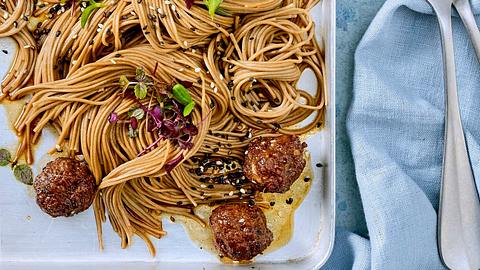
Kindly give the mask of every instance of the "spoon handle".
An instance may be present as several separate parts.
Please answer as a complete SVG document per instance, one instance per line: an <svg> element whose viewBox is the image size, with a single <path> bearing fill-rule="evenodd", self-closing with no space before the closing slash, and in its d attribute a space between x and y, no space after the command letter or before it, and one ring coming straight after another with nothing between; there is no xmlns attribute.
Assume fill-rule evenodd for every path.
<svg viewBox="0 0 480 270"><path fill-rule="evenodd" d="M438 237L440 253L445 265L451 269L480 269L480 203L468 154L461 120L457 92L457 88L452 30L451 5L436 6L432 5L438 17L441 31L443 52L446 98L445 121L445 138L441 192L440 196Z"/></svg>
<svg viewBox="0 0 480 270"><path fill-rule="evenodd" d="M470 37L478 59L480 62L480 29L479 31L469 0L457 0L454 4L465 26Z"/></svg>

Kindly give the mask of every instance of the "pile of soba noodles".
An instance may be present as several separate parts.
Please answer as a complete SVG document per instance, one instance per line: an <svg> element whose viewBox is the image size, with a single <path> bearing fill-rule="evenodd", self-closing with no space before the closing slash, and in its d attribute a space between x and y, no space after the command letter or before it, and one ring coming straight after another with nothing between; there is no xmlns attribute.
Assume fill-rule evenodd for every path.
<svg viewBox="0 0 480 270"><path fill-rule="evenodd" d="M252 139L261 136L277 136L281 134L303 134L322 126L326 97L323 76L323 53L316 41L310 10L320 0L223 0L215 13L209 12L206 0L112 0L108 1L0 0L0 37L12 37L19 45L13 66L1 83L0 100L28 100L14 125L21 142L15 157L33 163L32 149L46 126L53 126L59 134L53 150L86 160L96 180L98 187L94 207L100 244L102 246L102 224L107 218L122 240L122 247L128 247L135 235L144 239L153 255L156 251L150 239L163 237L161 218L162 213L182 215L203 223L192 211L196 205L255 199L255 192L243 175L241 166L246 147ZM171 97L172 86L182 84L195 104L192 113L183 115L183 105ZM314 96L295 86L304 69L311 69L317 77L318 87ZM137 97L134 86L143 81L144 98ZM315 118L307 124L297 125L313 114Z"/></svg>

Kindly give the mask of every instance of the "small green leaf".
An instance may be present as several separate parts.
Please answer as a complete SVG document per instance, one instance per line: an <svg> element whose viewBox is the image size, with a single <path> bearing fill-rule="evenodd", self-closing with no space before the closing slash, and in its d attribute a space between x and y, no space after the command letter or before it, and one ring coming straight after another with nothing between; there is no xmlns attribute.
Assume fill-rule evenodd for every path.
<svg viewBox="0 0 480 270"><path fill-rule="evenodd" d="M183 116L185 117L189 115L193 110L195 106L195 104L192 100L192 102L185 106L183 112Z"/></svg>
<svg viewBox="0 0 480 270"><path fill-rule="evenodd" d="M140 82L144 81L146 77L146 76L145 72L143 68L137 68L136 70L136 74L135 79Z"/></svg>
<svg viewBox="0 0 480 270"><path fill-rule="evenodd" d="M0 149L0 166L7 166L11 161L11 155L9 151L5 149Z"/></svg>
<svg viewBox="0 0 480 270"><path fill-rule="evenodd" d="M182 105L186 106L193 102L188 90L181 84L177 84L172 88L172 92L174 99L181 103Z"/></svg>
<svg viewBox="0 0 480 270"><path fill-rule="evenodd" d="M136 97L141 100L142 99L143 99L147 96L147 92L148 90L146 84L142 82L141 82L137 84L136 84L134 88L134 92Z"/></svg>
<svg viewBox="0 0 480 270"><path fill-rule="evenodd" d="M134 117L138 120L140 120L144 118L145 114L144 110L141 108L134 108L128 112L128 117L130 118Z"/></svg>
<svg viewBox="0 0 480 270"><path fill-rule="evenodd" d="M14 175L18 181L19 181L27 185L32 185L33 183L33 173L31 169L28 165L22 164L20 165L16 165L13 169Z"/></svg>
<svg viewBox="0 0 480 270"><path fill-rule="evenodd" d="M130 138L134 138L138 136L138 131L137 129L133 129L131 125L129 125L128 136Z"/></svg>
<svg viewBox="0 0 480 270"><path fill-rule="evenodd" d="M121 75L123 76L120 76L119 83L122 88L122 91L125 91L128 87L130 82L126 76L125 75Z"/></svg>
<svg viewBox="0 0 480 270"><path fill-rule="evenodd" d="M217 10L220 6L223 1L224 0L204 0L204 3L207 7L212 18L215 14Z"/></svg>
<svg viewBox="0 0 480 270"><path fill-rule="evenodd" d="M84 29L90 16L94 10L105 7L106 5L102 3L96 3L95 1L91 0L89 2L90 5L86 7L82 13L81 18L81 25Z"/></svg>

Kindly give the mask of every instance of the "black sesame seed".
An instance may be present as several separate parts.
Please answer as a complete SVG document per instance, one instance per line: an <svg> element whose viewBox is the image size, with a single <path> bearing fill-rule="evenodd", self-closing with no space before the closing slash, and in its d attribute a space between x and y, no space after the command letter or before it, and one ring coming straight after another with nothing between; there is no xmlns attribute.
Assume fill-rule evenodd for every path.
<svg viewBox="0 0 480 270"><path fill-rule="evenodd" d="M8 51L4 49L4 50L1 51L5 54L8 54Z"/></svg>
<svg viewBox="0 0 480 270"><path fill-rule="evenodd" d="M290 198L286 200L286 203L290 205L291 204L293 203L293 198Z"/></svg>
<svg viewBox="0 0 480 270"><path fill-rule="evenodd" d="M61 33L61 31L57 31L56 33L56 37L59 37Z"/></svg>
<svg viewBox="0 0 480 270"><path fill-rule="evenodd" d="M275 204L275 202L273 200L271 203L270 201L270 206L274 206Z"/></svg>
<svg viewBox="0 0 480 270"><path fill-rule="evenodd" d="M176 204L179 205L183 205L183 202L181 201L177 201Z"/></svg>
<svg viewBox="0 0 480 270"><path fill-rule="evenodd" d="M321 168L325 166L321 163L318 163L317 162L316 167Z"/></svg>
<svg viewBox="0 0 480 270"><path fill-rule="evenodd" d="M251 206L255 205L255 201L251 199L248 201L248 205Z"/></svg>
<svg viewBox="0 0 480 270"><path fill-rule="evenodd" d="M216 153L219 152L219 148L214 148L213 151L214 152Z"/></svg>
<svg viewBox="0 0 480 270"><path fill-rule="evenodd" d="M176 221L174 217L172 216L170 216L170 220L173 222L175 222Z"/></svg>
<svg viewBox="0 0 480 270"><path fill-rule="evenodd" d="M212 189L214 188L214 185L211 184L207 186L207 188Z"/></svg>
<svg viewBox="0 0 480 270"><path fill-rule="evenodd" d="M311 180L310 177L305 177L304 180L304 182L309 182Z"/></svg>

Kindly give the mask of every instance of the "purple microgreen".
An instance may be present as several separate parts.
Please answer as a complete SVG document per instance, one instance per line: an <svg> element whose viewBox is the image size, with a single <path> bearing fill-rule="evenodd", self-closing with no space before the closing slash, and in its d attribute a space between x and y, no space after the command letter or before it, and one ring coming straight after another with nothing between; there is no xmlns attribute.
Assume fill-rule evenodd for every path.
<svg viewBox="0 0 480 270"><path fill-rule="evenodd" d="M140 153L139 152L138 157L142 156L143 155L150 150L156 146L157 146L158 143L164 139L163 135L162 137L161 135L158 139L146 148Z"/></svg>
<svg viewBox="0 0 480 270"><path fill-rule="evenodd" d="M194 3L194 0L185 0L185 2L187 9L191 9Z"/></svg>
<svg viewBox="0 0 480 270"><path fill-rule="evenodd" d="M193 86L193 82L187 81L180 81L178 82L186 88L191 88Z"/></svg>
<svg viewBox="0 0 480 270"><path fill-rule="evenodd" d="M116 123L119 119L118 114L114 112L112 112L109 117L108 119L109 123L114 124L112 123Z"/></svg>
<svg viewBox="0 0 480 270"><path fill-rule="evenodd" d="M195 125L188 123L187 123L183 129L183 131L186 135L187 134L191 136L195 136L198 135L198 129Z"/></svg>
<svg viewBox="0 0 480 270"><path fill-rule="evenodd" d="M162 124L161 130L161 134L168 138L174 138L178 136L179 134L179 130L176 124L171 120L164 120Z"/></svg>
<svg viewBox="0 0 480 270"><path fill-rule="evenodd" d="M181 155L171 160L167 163L166 163L164 167L167 172L171 172L176 166L182 162L184 158L183 154L181 154Z"/></svg>
<svg viewBox="0 0 480 270"><path fill-rule="evenodd" d="M141 82L137 84L136 84L134 88L134 92L136 97L141 100L142 99L144 99L147 95L148 89L145 83Z"/></svg>
<svg viewBox="0 0 480 270"><path fill-rule="evenodd" d="M162 117L162 112L160 107L158 106L156 106L150 111L150 115L155 118L157 119L161 119Z"/></svg>
<svg viewBox="0 0 480 270"><path fill-rule="evenodd" d="M130 120L130 128L131 126L134 130L138 129L138 122L137 118L133 117L131 117Z"/></svg>
<svg viewBox="0 0 480 270"><path fill-rule="evenodd" d="M128 117L131 118L133 117L139 120L143 119L145 116L145 111L141 108L132 108L128 113Z"/></svg>

